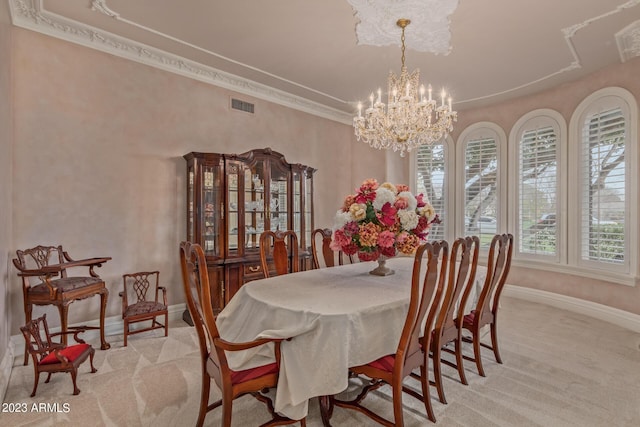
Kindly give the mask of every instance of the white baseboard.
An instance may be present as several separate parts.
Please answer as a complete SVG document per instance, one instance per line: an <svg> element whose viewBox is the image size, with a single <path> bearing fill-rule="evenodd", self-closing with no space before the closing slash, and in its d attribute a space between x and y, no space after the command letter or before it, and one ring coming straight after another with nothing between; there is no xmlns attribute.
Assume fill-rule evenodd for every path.
<svg viewBox="0 0 640 427"><path fill-rule="evenodd" d="M124 324L121 316L112 316L105 319L105 336L123 335ZM12 366L14 358L24 355L25 347L24 337L20 334L11 336L10 348L13 347L14 351L9 366ZM183 313L186 308L185 303L168 306L169 322L182 318ZM81 337L87 341L99 339L99 330L92 329L84 332ZM78 326L82 325L91 326L99 326L99 319L76 324L69 326ZM145 327L144 323L130 325L130 329L133 330ZM50 330L51 333L60 332L60 327L55 327ZM1 376L3 371L0 371ZM3 384L0 381L0 386ZM0 388L0 393L3 391Z"/></svg>
<svg viewBox="0 0 640 427"><path fill-rule="evenodd" d="M622 310L589 301L550 292L518 286L510 285L505 285L504 291L504 295L507 296L544 304L582 314L617 325L636 332L640 332L640 315L635 314Z"/></svg>

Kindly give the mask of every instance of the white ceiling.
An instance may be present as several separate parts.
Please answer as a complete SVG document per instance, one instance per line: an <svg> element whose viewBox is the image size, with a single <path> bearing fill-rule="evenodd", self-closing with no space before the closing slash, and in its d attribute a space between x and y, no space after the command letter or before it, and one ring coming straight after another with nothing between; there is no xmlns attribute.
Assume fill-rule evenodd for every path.
<svg viewBox="0 0 640 427"><path fill-rule="evenodd" d="M213 1L209 0L9 0L14 24L97 48L264 98L273 97L283 103L347 121L358 103L379 87L385 88L388 72L400 70L400 29L394 24L399 17L413 20L406 30L406 64L409 70L420 68L422 82L450 91L457 111L540 91L640 55L640 0L397 0L385 1L363 0L274 0L266 1L244 0ZM445 2L455 8L448 17L450 42L448 55L420 52L414 48L428 45L429 38L446 36L447 13L443 27L431 29L432 17ZM381 36L396 40L393 46L359 45L356 29L361 19L372 17L387 25L376 29ZM357 14L351 4L359 6Z"/></svg>

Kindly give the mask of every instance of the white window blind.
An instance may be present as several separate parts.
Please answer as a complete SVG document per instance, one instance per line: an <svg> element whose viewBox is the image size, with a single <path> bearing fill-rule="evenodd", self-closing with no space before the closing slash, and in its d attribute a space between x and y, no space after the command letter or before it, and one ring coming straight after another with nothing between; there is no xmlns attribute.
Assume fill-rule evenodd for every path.
<svg viewBox="0 0 640 427"><path fill-rule="evenodd" d="M521 135L518 148L518 212L519 252L545 256L556 256L558 249L558 223L560 219L557 198L558 180L557 176L558 154L557 133L551 125L536 129L526 130Z"/></svg>
<svg viewBox="0 0 640 427"><path fill-rule="evenodd" d="M445 239L445 222L451 220L446 209L447 203L446 197L447 179L447 175L449 171L446 170L447 158L447 153L445 147L442 143L435 143L431 145L423 145L418 149L416 159L416 184L417 194L421 193L428 197L430 202L439 216L442 224L433 224L429 234L429 240L436 240Z"/></svg>
<svg viewBox="0 0 640 427"><path fill-rule="evenodd" d="M582 186L581 223L581 256L583 260L612 264L621 264L625 262L625 200L626 194L625 145L626 129L625 116L620 108L613 108L590 115L585 120L582 131L580 173Z"/></svg>
<svg viewBox="0 0 640 427"><path fill-rule="evenodd" d="M493 236L497 233L498 227L498 179L498 152L495 138L470 139L465 146L465 192L464 196L465 228L465 235L479 235L482 247L488 247Z"/></svg>

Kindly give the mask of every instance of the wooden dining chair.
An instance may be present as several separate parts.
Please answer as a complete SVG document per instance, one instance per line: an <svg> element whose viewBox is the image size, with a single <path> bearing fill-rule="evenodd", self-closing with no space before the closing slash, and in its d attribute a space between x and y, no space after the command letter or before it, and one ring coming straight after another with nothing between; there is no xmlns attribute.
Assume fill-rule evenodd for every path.
<svg viewBox="0 0 640 427"><path fill-rule="evenodd" d="M127 339L128 335L135 334L159 328L164 328L164 334L168 337L168 306L167 301L166 288L159 285L159 271L154 271L150 272L139 272L123 274L123 290L119 294L122 299L122 315L124 326L124 346L127 347ZM143 328L134 330L130 330L129 326L134 323L145 322L151 321L151 324ZM157 320L158 317L164 317L164 325Z"/></svg>
<svg viewBox="0 0 640 427"><path fill-rule="evenodd" d="M89 357L92 374L98 371L93 364L93 360L95 351L92 346L86 343L77 336L85 330L78 330L55 333L50 333L46 319L46 314L30 321L20 328L26 343L25 353L32 356L35 374L33 391L30 396L35 397L41 373L48 373L45 383L49 383L52 373L66 372L71 375L74 390L73 395L81 393L76 381L78 368ZM77 344L68 346L62 343L53 342L52 338L65 336L72 333Z"/></svg>
<svg viewBox="0 0 640 427"><path fill-rule="evenodd" d="M319 228L312 231L312 243L313 269L321 268L320 255L320 250L322 254L322 259L325 267L333 267L337 265L344 265L345 261L345 254L341 251L334 251L330 246L332 239L332 230L327 228L323 229ZM354 255L346 255L350 264L354 263Z"/></svg>
<svg viewBox="0 0 640 427"><path fill-rule="evenodd" d="M424 354L426 358L428 352L433 361L434 380L430 383L436 387L439 399L442 403L447 404L444 391L442 377L442 363L457 369L460 380L464 386L468 384L464 370L463 361L461 329L457 325L461 323L464 313L464 306L460 304L464 289L475 285L475 280L478 258L480 241L477 236L469 236L456 239L451 248L446 287L434 328L431 333L431 343L430 350ZM442 357L442 351L454 354L457 362L454 363ZM453 351L446 347L451 342L456 343ZM420 380L427 381L426 377Z"/></svg>
<svg viewBox="0 0 640 427"><path fill-rule="evenodd" d="M231 427L233 400L248 393L266 405L273 418L268 422L261 425L265 427L292 424L298 421L283 417L274 412L273 403L265 393L268 389L277 387L280 359L280 344L283 339L258 339L250 342L236 343L226 341L220 337L211 302L211 296L205 255L200 245L182 241L180 245L180 257L184 290L188 309L194 324L198 337L201 359L202 385L199 413L196 426L202 426L208 412L222 405L222 427ZM244 370L236 371L229 367L226 353L241 351L264 345L272 342L274 346L275 362ZM212 378L222 393L222 398L214 403L209 403L211 383ZM305 418L299 421L303 427L307 424Z"/></svg>
<svg viewBox="0 0 640 427"><path fill-rule="evenodd" d="M428 331L432 328L435 316L429 316L431 304L439 304L444 285L448 260L448 245L446 241L434 241L419 246L415 254L411 284L411 294L407 315L396 352L385 356L367 364L350 368L350 376L367 376L370 380L357 397L349 401L332 398L332 402L335 406L353 409L362 413L384 426L403 426L403 415L402 392L406 392L423 402L429 419L435 422L429 391L429 385L422 384L422 394L403 385L403 381L413 370L420 368L421 374L426 377L428 358L424 357L420 338L425 324ZM362 402L368 393L386 384L392 387L394 423L362 405ZM423 278L421 268L425 254L427 268ZM424 338L428 347L430 340L430 335Z"/></svg>
<svg viewBox="0 0 640 427"><path fill-rule="evenodd" d="M497 363L502 363L498 347L497 326L497 316L501 294L510 270L513 248L513 234L502 234L493 236L488 257L486 278L476 305L474 309L462 318L462 328L472 332L472 338L462 337L463 341L473 342L474 357L465 356L466 360L475 361L479 374L485 376L482 364L480 347L492 349ZM481 329L486 325L490 325L491 337L491 345L481 342ZM467 289L463 295L461 304L465 304L470 295L471 289Z"/></svg>
<svg viewBox="0 0 640 427"><path fill-rule="evenodd" d="M299 271L299 266L300 262L299 257L298 241L296 233L290 229L285 231L264 231L260 236L260 253L261 267L264 273L265 279L274 275L278 276ZM273 261L273 268L269 262Z"/></svg>

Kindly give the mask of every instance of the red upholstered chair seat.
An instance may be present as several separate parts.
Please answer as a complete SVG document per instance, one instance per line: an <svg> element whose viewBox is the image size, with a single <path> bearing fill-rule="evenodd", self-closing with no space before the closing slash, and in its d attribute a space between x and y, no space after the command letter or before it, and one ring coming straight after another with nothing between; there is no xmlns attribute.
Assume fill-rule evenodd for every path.
<svg viewBox="0 0 640 427"><path fill-rule="evenodd" d="M69 362L73 362L81 355L90 348L89 344L83 343L85 344L80 344L69 346L59 350L59 354L65 357ZM60 363L60 361L56 356L55 352L51 352L38 363L41 365L46 365L51 364Z"/></svg>
<svg viewBox="0 0 640 427"><path fill-rule="evenodd" d="M369 366L385 371L389 372L393 372L395 364L395 354L389 354L391 355L384 356L368 364Z"/></svg>
<svg viewBox="0 0 640 427"><path fill-rule="evenodd" d="M271 374L278 373L279 369L277 364L275 362L270 364L265 365L240 371L235 371L231 370L231 380L233 384L237 384L241 383L265 376Z"/></svg>

